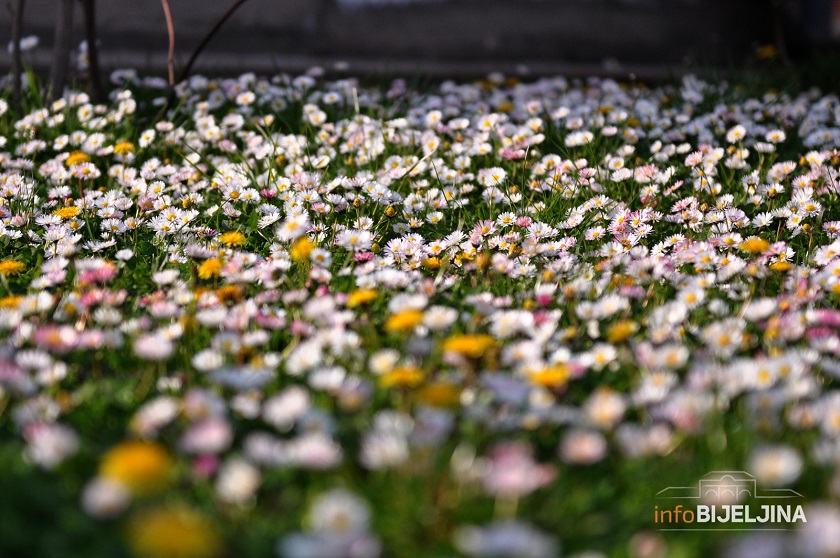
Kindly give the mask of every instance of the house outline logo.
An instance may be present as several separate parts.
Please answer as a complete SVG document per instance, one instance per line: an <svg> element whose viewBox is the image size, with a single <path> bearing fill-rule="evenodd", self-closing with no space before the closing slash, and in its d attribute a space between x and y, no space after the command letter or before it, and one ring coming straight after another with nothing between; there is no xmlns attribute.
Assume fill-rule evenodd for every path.
<svg viewBox="0 0 840 558"><path fill-rule="evenodd" d="M703 476L698 482L696 486L673 486L662 489L656 495L656 499L681 499L739 501L746 497L751 497L757 499L778 499L803 498L802 494L788 488L762 488L758 486L757 479L752 475L744 471L712 471Z"/></svg>

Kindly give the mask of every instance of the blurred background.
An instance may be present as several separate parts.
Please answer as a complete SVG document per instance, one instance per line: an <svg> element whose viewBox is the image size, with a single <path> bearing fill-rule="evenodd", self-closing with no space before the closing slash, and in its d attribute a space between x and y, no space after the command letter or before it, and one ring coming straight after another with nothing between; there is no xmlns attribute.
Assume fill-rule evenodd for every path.
<svg viewBox="0 0 840 558"><path fill-rule="evenodd" d="M492 70L510 74L625 75L654 78L690 70L733 67L757 56L796 59L837 45L840 37L840 0L246 0L213 38L193 69L198 72L222 73L300 71L317 64L329 72L359 74L450 76L483 75ZM144 73L166 71L168 40L164 13L159 0L99 0L95 4L102 69L132 67ZM170 0L176 35L176 66L182 66L195 47L234 2L233 0ZM50 66L59 0L26 0L21 36L38 36L38 45L25 53L25 62L37 68ZM84 39L82 2L76 2L73 47ZM0 40L10 41L12 19L6 7L0 11ZM0 50L0 69L8 70L12 59L6 47Z"/></svg>

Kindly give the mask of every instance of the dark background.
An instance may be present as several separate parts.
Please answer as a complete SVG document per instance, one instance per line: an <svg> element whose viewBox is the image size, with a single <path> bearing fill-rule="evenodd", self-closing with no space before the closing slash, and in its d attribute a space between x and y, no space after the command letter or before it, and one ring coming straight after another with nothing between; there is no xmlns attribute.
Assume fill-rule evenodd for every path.
<svg viewBox="0 0 840 558"><path fill-rule="evenodd" d="M316 63L329 71L368 73L481 74L494 69L509 73L634 74L653 77L687 69L734 66L750 59L761 45L776 45L782 54L796 58L835 41L837 23L833 17L840 4L834 0L248 0L217 34L195 68L197 72L300 71ZM168 43L163 12L159 0L101 0L96 5L103 68L132 67L144 72L165 72ZM170 0L177 37L177 62L183 66L191 51L233 2L219 0ZM57 0L26 0L23 35L39 35L41 44L24 59L34 67L49 67ZM11 19L5 0L0 8L0 68L7 69L11 60L5 46L10 37ZM76 45L83 39L81 9L76 8Z"/></svg>

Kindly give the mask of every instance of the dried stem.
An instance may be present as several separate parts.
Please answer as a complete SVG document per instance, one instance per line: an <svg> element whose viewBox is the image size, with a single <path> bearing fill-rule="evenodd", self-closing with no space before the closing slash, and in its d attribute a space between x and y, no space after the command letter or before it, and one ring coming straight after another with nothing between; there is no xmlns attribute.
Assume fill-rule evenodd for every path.
<svg viewBox="0 0 840 558"><path fill-rule="evenodd" d="M228 10L218 21L214 26L202 40L189 59L187 63L182 71L178 80L180 82L184 80L189 74L195 61L207 45L224 24L240 6L244 4L247 0L236 0L232 6Z"/></svg>
<svg viewBox="0 0 840 558"><path fill-rule="evenodd" d="M204 37L200 43L193 52L179 75L176 83L180 83L188 77L195 62L201 53L220 29L239 7L244 4L247 0L236 0L227 11ZM165 114L175 100L176 91L173 87L164 105L161 110L161 114Z"/></svg>
<svg viewBox="0 0 840 558"><path fill-rule="evenodd" d="M167 62L169 83L170 87L174 87L175 83L174 57L175 53L175 32L174 25L168 0L161 0L162 5L166 21L169 43L169 48Z"/></svg>

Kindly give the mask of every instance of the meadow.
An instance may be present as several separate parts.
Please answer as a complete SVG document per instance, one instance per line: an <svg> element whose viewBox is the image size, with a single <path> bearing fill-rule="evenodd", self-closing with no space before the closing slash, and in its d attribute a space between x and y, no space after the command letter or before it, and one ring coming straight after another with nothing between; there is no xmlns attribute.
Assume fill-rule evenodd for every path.
<svg viewBox="0 0 840 558"><path fill-rule="evenodd" d="M166 82L127 71L114 72L109 103L97 104L79 90L47 103L33 84L17 109L0 98L0 555L38 557L240 558L511 557L840 557L840 204L840 97L818 91L759 90L690 76L658 86L556 77L522 81L498 75L467 83L365 85L354 79L329 80L315 70L299 76L192 77L176 87L175 103L166 106ZM762 490L790 489L808 521L767 524L719 524L716 532L656 521L662 489L693 486L712 471L745 471ZM755 504L755 491L746 498L700 502Z"/></svg>

